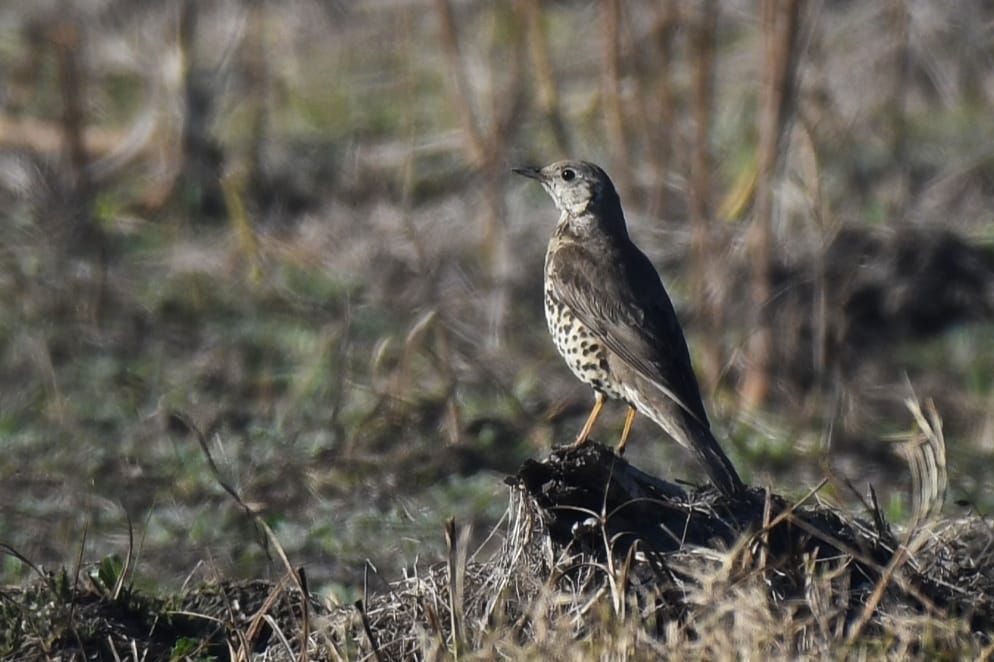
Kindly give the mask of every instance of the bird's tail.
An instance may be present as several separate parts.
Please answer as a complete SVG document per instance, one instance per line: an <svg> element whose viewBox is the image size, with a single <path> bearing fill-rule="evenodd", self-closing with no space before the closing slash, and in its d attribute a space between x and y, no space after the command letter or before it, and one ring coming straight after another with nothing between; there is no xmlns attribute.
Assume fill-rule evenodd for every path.
<svg viewBox="0 0 994 662"><path fill-rule="evenodd" d="M732 496L745 491L744 485L730 461L707 426L695 420L689 422L687 431L691 449L706 470L710 479L721 492L727 495Z"/></svg>

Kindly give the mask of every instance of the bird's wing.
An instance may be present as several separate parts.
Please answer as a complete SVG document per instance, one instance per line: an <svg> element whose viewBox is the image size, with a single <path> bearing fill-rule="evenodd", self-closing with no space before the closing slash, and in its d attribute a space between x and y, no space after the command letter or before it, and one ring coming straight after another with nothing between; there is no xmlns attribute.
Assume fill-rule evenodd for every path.
<svg viewBox="0 0 994 662"><path fill-rule="evenodd" d="M634 247L631 254L622 259L596 259L590 251L575 245L561 245L553 257L552 268L556 275L552 285L557 296L585 326L591 330L605 346L706 427L708 423L684 336L675 312L656 271L647 257Z"/></svg>

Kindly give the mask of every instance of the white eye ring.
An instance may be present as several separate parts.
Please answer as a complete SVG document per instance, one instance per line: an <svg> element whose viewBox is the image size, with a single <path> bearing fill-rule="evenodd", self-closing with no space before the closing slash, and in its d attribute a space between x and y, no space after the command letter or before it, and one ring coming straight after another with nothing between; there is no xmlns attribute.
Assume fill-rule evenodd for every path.
<svg viewBox="0 0 994 662"><path fill-rule="evenodd" d="M561 178L565 181L569 181L573 180L576 176L575 171L569 168L564 168L561 173Z"/></svg>

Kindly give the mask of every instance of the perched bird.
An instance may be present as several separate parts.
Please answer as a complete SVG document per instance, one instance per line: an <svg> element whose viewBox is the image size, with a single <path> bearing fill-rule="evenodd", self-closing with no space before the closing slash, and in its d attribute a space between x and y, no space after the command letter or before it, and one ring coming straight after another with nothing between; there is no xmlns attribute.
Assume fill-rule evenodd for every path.
<svg viewBox="0 0 994 662"><path fill-rule="evenodd" d="M695 453L715 485L728 495L745 489L739 477L712 434L681 326L659 276L648 257L630 240L618 194L607 174L594 163L570 160L557 162L542 168L515 168L513 172L539 181L552 198L561 214L548 246L545 265L544 298L547 323L557 349L575 375L595 390L595 404L574 445L585 444L607 398L624 401L629 407L617 452L623 454L636 411L650 418L678 443Z"/></svg>

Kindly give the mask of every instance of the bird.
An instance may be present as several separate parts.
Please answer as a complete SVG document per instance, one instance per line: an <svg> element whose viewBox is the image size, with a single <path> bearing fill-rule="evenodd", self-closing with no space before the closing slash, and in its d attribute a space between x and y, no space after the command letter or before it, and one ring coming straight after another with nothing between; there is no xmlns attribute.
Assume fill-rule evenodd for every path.
<svg viewBox="0 0 994 662"><path fill-rule="evenodd" d="M637 411L655 422L669 436L696 456L714 485L727 496L741 493L746 488L712 433L682 328L663 283L651 261L630 239L618 191L605 171L592 162L564 159L543 167L512 168L514 173L539 181L561 212L547 248L544 275L544 306L548 328L556 347L575 376L594 389L595 403L572 447L584 446L607 400L620 400L629 406L617 451L623 455Z"/></svg>

